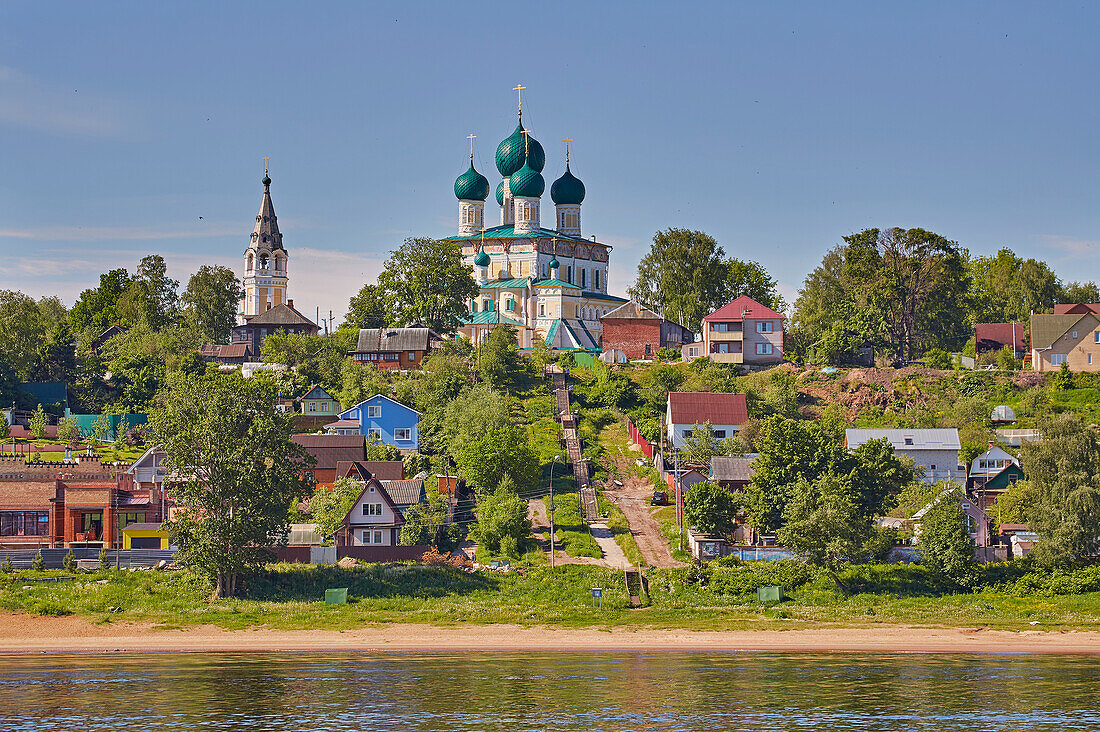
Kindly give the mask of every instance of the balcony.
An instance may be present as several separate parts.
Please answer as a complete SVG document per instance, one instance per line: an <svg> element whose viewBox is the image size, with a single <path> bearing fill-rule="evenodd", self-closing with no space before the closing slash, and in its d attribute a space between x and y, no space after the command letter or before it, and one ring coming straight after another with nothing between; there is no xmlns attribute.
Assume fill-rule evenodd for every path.
<svg viewBox="0 0 1100 732"><path fill-rule="evenodd" d="M712 324L709 330L708 334L710 341L723 341L721 342L735 341L739 342L743 340L743 331L740 323L728 325L728 330L720 330Z"/></svg>
<svg viewBox="0 0 1100 732"><path fill-rule="evenodd" d="M735 353L713 353L707 354L711 361L718 363L739 364L744 363L743 352L737 352Z"/></svg>

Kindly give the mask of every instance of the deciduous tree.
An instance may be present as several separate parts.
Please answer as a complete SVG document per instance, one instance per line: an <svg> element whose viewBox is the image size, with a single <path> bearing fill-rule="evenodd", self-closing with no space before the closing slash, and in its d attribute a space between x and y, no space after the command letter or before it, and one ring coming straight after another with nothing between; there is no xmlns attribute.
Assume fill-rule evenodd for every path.
<svg viewBox="0 0 1100 732"><path fill-rule="evenodd" d="M671 228L655 234L649 251L641 260L634 285L628 291L629 295L667 318L695 331L699 330L702 317L723 304L728 287L725 253L714 238L700 231Z"/></svg>
<svg viewBox="0 0 1100 732"><path fill-rule="evenodd" d="M950 493L946 495L939 495L937 501L922 519L919 540L919 547L921 551L921 562L933 575L958 587L969 587L978 579L978 570L974 555L974 544L969 535L967 518L960 505L957 494Z"/></svg>
<svg viewBox="0 0 1100 732"><path fill-rule="evenodd" d="M736 524L736 519L741 509L741 502L734 494L722 487L708 481L703 481L692 486L684 496L684 513L689 525L706 534L719 534L726 535L732 532Z"/></svg>
<svg viewBox="0 0 1100 732"><path fill-rule="evenodd" d="M541 474L541 468L526 429L518 426L500 426L469 435L455 455L456 462L462 474L481 494L493 493L505 475L509 476L516 490L526 492L536 488Z"/></svg>
<svg viewBox="0 0 1100 732"><path fill-rule="evenodd" d="M234 272L226 267L215 265L203 265L190 279L181 300L187 320L200 330L211 343L223 343L228 341L231 331L235 324L240 300L245 294Z"/></svg>
<svg viewBox="0 0 1100 732"><path fill-rule="evenodd" d="M469 269L462 264L461 244L427 238L408 238L399 249L392 251L378 279L378 287L383 294L387 323L396 326L406 326L419 323L442 334L453 333L461 318L468 314L467 301L477 296L478 290Z"/></svg>

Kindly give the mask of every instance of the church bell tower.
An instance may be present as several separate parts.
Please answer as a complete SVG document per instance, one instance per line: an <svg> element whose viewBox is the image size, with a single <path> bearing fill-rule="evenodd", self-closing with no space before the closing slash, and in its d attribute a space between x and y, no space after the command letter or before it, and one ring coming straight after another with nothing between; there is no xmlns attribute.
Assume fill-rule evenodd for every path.
<svg viewBox="0 0 1100 732"><path fill-rule="evenodd" d="M284 248L270 194L271 181L265 164L265 174L262 180L264 188L261 204L249 245L245 253L244 302L242 313L245 320L286 302L287 282L287 264L288 256Z"/></svg>

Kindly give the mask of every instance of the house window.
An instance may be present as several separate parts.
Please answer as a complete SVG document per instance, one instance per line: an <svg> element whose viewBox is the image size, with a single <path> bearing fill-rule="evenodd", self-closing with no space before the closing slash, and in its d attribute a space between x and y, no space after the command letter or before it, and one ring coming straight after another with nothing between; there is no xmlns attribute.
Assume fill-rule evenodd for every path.
<svg viewBox="0 0 1100 732"><path fill-rule="evenodd" d="M756 329L757 333L773 333L773 323L770 321L761 321L756 324Z"/></svg>
<svg viewBox="0 0 1100 732"><path fill-rule="evenodd" d="M394 437L395 441L411 441L411 428L398 428L394 430Z"/></svg>
<svg viewBox="0 0 1100 732"><path fill-rule="evenodd" d="M383 542L382 535L383 537L383 532L377 530L373 532L373 544L382 544Z"/></svg>
<svg viewBox="0 0 1100 732"><path fill-rule="evenodd" d="M364 530L362 534L362 540L363 544L381 544L382 540L383 532L376 530Z"/></svg>
<svg viewBox="0 0 1100 732"><path fill-rule="evenodd" d="M651 353L651 344L645 344L645 355L650 357Z"/></svg>
<svg viewBox="0 0 1100 732"><path fill-rule="evenodd" d="M904 444L908 446L914 445L913 444L913 438L909 437L905 437L904 440Z"/></svg>
<svg viewBox="0 0 1100 732"><path fill-rule="evenodd" d="M320 404L320 408L319 411L322 412L328 412L329 410L329 404L326 402Z"/></svg>
<svg viewBox="0 0 1100 732"><path fill-rule="evenodd" d="M381 441L382 437L382 433L380 428L369 428L367 432L367 436L368 440Z"/></svg>
<svg viewBox="0 0 1100 732"><path fill-rule="evenodd" d="M713 435L715 439L724 439L726 436L726 430L714 430Z"/></svg>
<svg viewBox="0 0 1100 732"><path fill-rule="evenodd" d="M486 300L484 303L483 310L486 312L493 312L493 300Z"/></svg>
<svg viewBox="0 0 1100 732"><path fill-rule="evenodd" d="M1095 333L1094 331L1094 342L1096 343L1100 343L1100 331L1096 331Z"/></svg>
<svg viewBox="0 0 1100 732"><path fill-rule="evenodd" d="M718 323L713 326L715 331L720 332L728 332L729 328L728 327L729 323Z"/></svg>
<svg viewBox="0 0 1100 732"><path fill-rule="evenodd" d="M408 352L407 353L407 358L411 363L411 361L415 361L415 355L416 355L414 351L410 351Z"/></svg>
<svg viewBox="0 0 1100 732"><path fill-rule="evenodd" d="M1066 354L1051 354L1051 366L1060 366L1061 364L1066 362Z"/></svg>
<svg viewBox="0 0 1100 732"><path fill-rule="evenodd" d="M685 439L690 437L693 433L693 429L685 429L682 434Z"/></svg>
<svg viewBox="0 0 1100 732"><path fill-rule="evenodd" d="M771 355L773 347L771 343L756 343L756 355Z"/></svg>
<svg viewBox="0 0 1100 732"><path fill-rule="evenodd" d="M307 403L307 410L310 412L316 412L317 410L317 403L311 401Z"/></svg>
<svg viewBox="0 0 1100 732"><path fill-rule="evenodd" d="M382 514L383 504L365 503L362 506L362 511L364 516L381 516Z"/></svg>
<svg viewBox="0 0 1100 732"><path fill-rule="evenodd" d="M368 407L368 418L373 419L381 418L382 414L381 406L373 405Z"/></svg>
<svg viewBox="0 0 1100 732"><path fill-rule="evenodd" d="M314 471L310 470L306 470L304 473L304 477L307 482L313 482L315 479L315 475Z"/></svg>
<svg viewBox="0 0 1100 732"><path fill-rule="evenodd" d="M49 512L27 511L1 511L0 516L0 536L44 536L48 535L49 519Z"/></svg>
<svg viewBox="0 0 1100 732"><path fill-rule="evenodd" d="M934 471L938 468L937 467L935 464L930 465L930 470Z"/></svg>
<svg viewBox="0 0 1100 732"><path fill-rule="evenodd" d="M1092 354L1090 353L1088 354L1087 355L1087 363L1091 365L1092 363Z"/></svg>

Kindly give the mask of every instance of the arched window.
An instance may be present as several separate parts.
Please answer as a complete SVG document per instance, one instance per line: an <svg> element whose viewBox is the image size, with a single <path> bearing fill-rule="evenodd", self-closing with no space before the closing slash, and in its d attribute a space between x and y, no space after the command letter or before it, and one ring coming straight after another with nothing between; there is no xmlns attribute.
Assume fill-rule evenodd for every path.
<svg viewBox="0 0 1100 732"><path fill-rule="evenodd" d="M254 256L250 253L247 258L247 271L253 271L254 265Z"/></svg>

